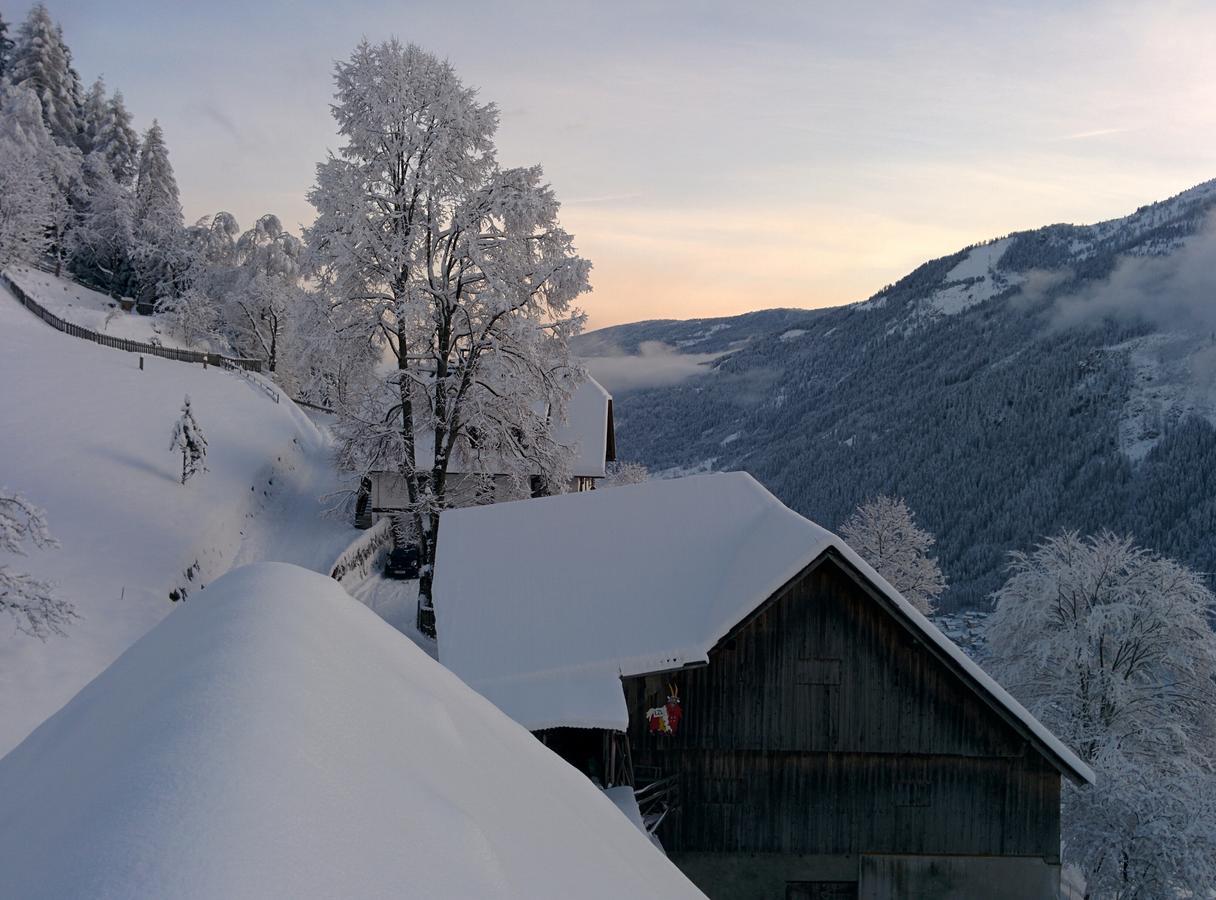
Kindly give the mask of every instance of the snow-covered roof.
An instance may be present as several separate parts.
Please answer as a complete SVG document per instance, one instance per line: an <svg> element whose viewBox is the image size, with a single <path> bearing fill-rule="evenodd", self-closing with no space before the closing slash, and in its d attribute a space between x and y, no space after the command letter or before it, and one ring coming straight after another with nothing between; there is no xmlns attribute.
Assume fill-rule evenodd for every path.
<svg viewBox="0 0 1216 900"><path fill-rule="evenodd" d="M703 896L595 786L329 579L286 564L265 563L231 572L179 607L0 762L0 868L4 897L209 898L313 897L542 898L699 897Z"/></svg>
<svg viewBox="0 0 1216 900"><path fill-rule="evenodd" d="M554 439L559 443L574 449L573 475L589 477L603 477L606 472L606 461L615 458L611 395L593 378L588 376L572 394L567 409L567 421L554 429Z"/></svg>
<svg viewBox="0 0 1216 900"><path fill-rule="evenodd" d="M1003 711L1075 777L1092 781L1091 770L835 535L790 510L746 473L719 473L445 512L438 549L435 592L440 661L516 720L531 730L563 726L626 730L629 719L619 678L707 662L710 650L736 625L826 551L834 550L887 598L898 617L942 652L986 698Z"/></svg>

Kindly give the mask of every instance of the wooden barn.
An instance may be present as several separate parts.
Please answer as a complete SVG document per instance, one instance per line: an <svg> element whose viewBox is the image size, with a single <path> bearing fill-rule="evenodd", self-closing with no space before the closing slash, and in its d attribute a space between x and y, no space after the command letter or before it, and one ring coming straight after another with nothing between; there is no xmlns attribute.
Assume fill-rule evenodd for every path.
<svg viewBox="0 0 1216 900"><path fill-rule="evenodd" d="M669 855L711 898L1043 898L1059 896L1061 777L1083 785L1094 777L1087 767L836 537L784 507L747 474L708 475L447 513L438 550L436 597L440 661L602 786L636 789L628 811L654 830Z"/></svg>

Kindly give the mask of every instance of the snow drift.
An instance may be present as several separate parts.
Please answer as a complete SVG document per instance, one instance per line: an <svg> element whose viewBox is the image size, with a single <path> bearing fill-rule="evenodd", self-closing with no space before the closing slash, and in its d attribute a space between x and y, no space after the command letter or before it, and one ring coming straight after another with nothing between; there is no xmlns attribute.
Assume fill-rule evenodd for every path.
<svg viewBox="0 0 1216 900"><path fill-rule="evenodd" d="M696 897L701 895L592 784L327 578L284 563L259 563L228 574L165 619L0 763L0 865L6 895L27 898L114 897L300 897L551 898Z"/></svg>

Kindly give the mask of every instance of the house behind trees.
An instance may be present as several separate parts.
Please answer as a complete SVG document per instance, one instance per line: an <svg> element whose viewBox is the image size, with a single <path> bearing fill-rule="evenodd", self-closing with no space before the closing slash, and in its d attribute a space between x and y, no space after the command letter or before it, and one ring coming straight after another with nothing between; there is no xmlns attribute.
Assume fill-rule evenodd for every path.
<svg viewBox="0 0 1216 900"><path fill-rule="evenodd" d="M553 426L553 437L556 442L570 448L573 454L572 476L566 490L576 492L593 490L606 475L606 464L616 459L615 439L611 395L589 375L573 392L568 403L566 422ZM448 499L452 506L467 506L522 498L534 494L559 492L533 481L528 490L521 490L489 454L483 455L467 443L458 448L449 466ZM405 475L391 471L373 471L365 484L367 502L359 505L357 526L369 527L377 518L406 510L409 506L408 489ZM423 433L417 442L418 467L424 470L430 469L431 436Z"/></svg>
<svg viewBox="0 0 1216 900"><path fill-rule="evenodd" d="M834 535L792 512L745 473L708 475L452 512L446 516L438 550L436 591L440 661L556 751L606 788L633 787L639 815L686 874L712 898L1056 897L1060 886L1060 777L1082 784L1093 780L1091 770Z"/></svg>

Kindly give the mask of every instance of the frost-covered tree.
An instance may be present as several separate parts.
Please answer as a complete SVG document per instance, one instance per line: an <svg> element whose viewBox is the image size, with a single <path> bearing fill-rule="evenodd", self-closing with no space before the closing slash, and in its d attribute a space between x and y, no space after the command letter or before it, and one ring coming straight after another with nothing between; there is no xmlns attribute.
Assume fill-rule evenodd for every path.
<svg viewBox="0 0 1216 900"><path fill-rule="evenodd" d="M421 553L420 609L430 612L432 566L440 513L447 504L447 472L454 454L525 483L531 475L559 484L570 455L550 438L550 424L562 418L568 397L580 374L569 355L568 341L584 321L572 303L586 289L589 264L574 253L571 237L557 224L558 202L537 168L499 169L493 150L498 111L461 82L450 65L414 45L364 42L335 71L337 94L332 109L345 144L339 154L321 163L309 198L319 214L305 237L320 280L333 294L337 328L387 352L396 366L389 378L371 369L339 406L340 463L360 475L374 469L398 470L406 479L414 534Z"/></svg>
<svg viewBox="0 0 1216 900"><path fill-rule="evenodd" d="M934 610L935 602L945 589L946 580L935 558L929 555L935 540L933 535L917 526L913 515L903 498L879 496L861 504L840 528L841 534L853 549L922 613L929 614Z"/></svg>
<svg viewBox="0 0 1216 900"><path fill-rule="evenodd" d="M93 139L91 149L105 156L118 183L128 187L134 185L139 169L141 144L138 135L133 126L131 115L125 106L122 93L116 91L106 103L106 109Z"/></svg>
<svg viewBox="0 0 1216 900"><path fill-rule="evenodd" d="M285 375L294 380L293 361L304 353L297 339L305 335L292 319L305 301L300 275L301 240L287 232L276 215L264 215L244 234L232 214L223 212L201 220L187 231L190 262L185 280L189 289L162 304L175 330L188 341L208 332L238 356L261 359L276 378ZM287 370L281 366L286 358Z"/></svg>
<svg viewBox="0 0 1216 900"><path fill-rule="evenodd" d="M202 430L196 421L189 396L186 394L179 419L174 423L170 449L180 451L182 458L182 470L181 481L183 485L193 476L206 470L205 461L207 450L207 442Z"/></svg>
<svg viewBox="0 0 1216 900"><path fill-rule="evenodd" d="M9 68L11 64L11 57L14 44L8 33L9 29L9 25L0 14L0 78L6 77L9 73Z"/></svg>
<svg viewBox="0 0 1216 900"><path fill-rule="evenodd" d="M131 255L134 243L134 204L131 192L116 181L111 168L103 154L95 151L85 158L82 168L82 195L76 205L76 223L70 234L71 267L79 277L115 295L122 295L130 290L132 275Z"/></svg>
<svg viewBox="0 0 1216 900"><path fill-rule="evenodd" d="M35 261L48 252L55 252L56 260L62 259L72 214L67 198L79 176L79 151L55 143L43 122L40 103L33 91L22 85L2 84L0 91L0 187L0 262Z"/></svg>
<svg viewBox="0 0 1216 900"><path fill-rule="evenodd" d="M0 138L0 268L19 262L36 262L51 248L50 228L54 218L54 186L46 182L40 162L35 155L11 141Z"/></svg>
<svg viewBox="0 0 1216 900"><path fill-rule="evenodd" d="M1093 896L1128 898L1174 896L1216 884L1216 833L1211 826L1216 809L1216 681L1216 636L1209 625L1216 601L1200 574L1108 533L1086 538L1069 531L1041 543L1031 554L1015 553L988 625L989 665L1008 689L1096 770L1096 787L1065 792L1063 834L1065 857L1082 869Z"/></svg>
<svg viewBox="0 0 1216 900"><path fill-rule="evenodd" d="M178 189L161 128L155 119L142 142L135 195L134 218L134 261L141 297L145 303L174 295L185 266L183 220Z"/></svg>
<svg viewBox="0 0 1216 900"><path fill-rule="evenodd" d="M80 147L84 155L93 152L107 115L108 101L103 78L98 77L84 95L80 112Z"/></svg>
<svg viewBox="0 0 1216 900"><path fill-rule="evenodd" d="M229 338L239 353L264 360L270 373L277 373L292 314L303 300L299 279L302 242L285 230L277 216L265 214L236 243L237 282L223 300L224 319Z"/></svg>
<svg viewBox="0 0 1216 900"><path fill-rule="evenodd" d="M53 138L63 146L77 146L80 130L80 112L82 92L78 76L72 66L70 53L64 41L60 27L53 22L44 4L38 2L31 9L26 20L19 28L13 50L8 75L12 83L29 87L39 99L44 120Z"/></svg>
<svg viewBox="0 0 1216 900"><path fill-rule="evenodd" d="M0 562L0 611L6 612L16 620L16 628L25 634L45 640L52 634L64 635L66 626L78 616L72 604L55 596L52 585L27 574L15 571L5 562ZM58 546L48 529L44 512L21 496L6 489L0 489L0 557L25 555L30 547L46 549Z"/></svg>

